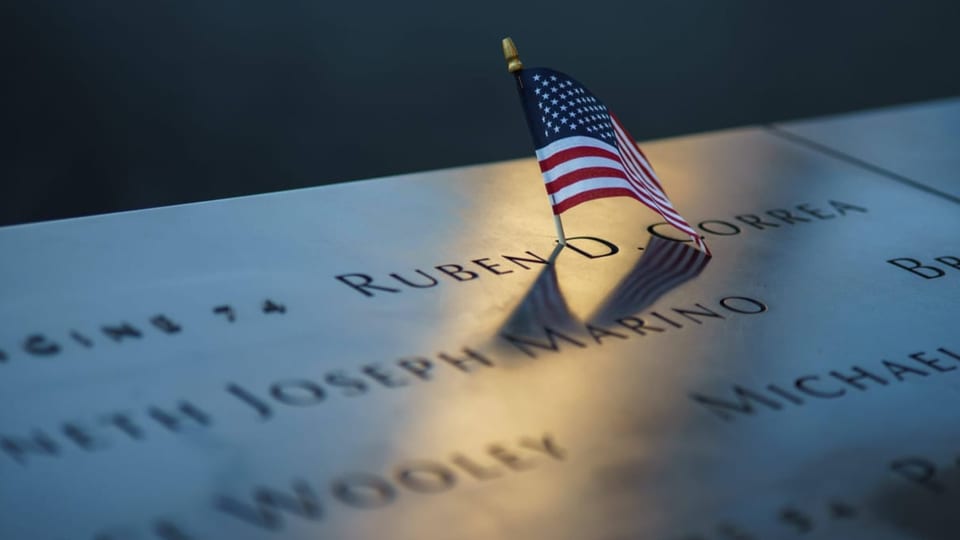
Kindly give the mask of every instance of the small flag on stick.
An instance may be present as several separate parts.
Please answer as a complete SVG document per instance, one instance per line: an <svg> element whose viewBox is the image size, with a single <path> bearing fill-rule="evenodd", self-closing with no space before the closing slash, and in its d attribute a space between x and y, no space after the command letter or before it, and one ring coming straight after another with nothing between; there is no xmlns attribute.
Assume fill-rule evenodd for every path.
<svg viewBox="0 0 960 540"><path fill-rule="evenodd" d="M546 68L524 69L512 39L504 38L503 49L509 71L514 74L536 149L536 153L553 210L559 242L566 244L560 214L575 206L593 199L624 196L636 199L658 213L667 222L688 236L704 253L711 253L702 239L672 205L651 165L632 137L612 112L585 87L568 75Z"/></svg>

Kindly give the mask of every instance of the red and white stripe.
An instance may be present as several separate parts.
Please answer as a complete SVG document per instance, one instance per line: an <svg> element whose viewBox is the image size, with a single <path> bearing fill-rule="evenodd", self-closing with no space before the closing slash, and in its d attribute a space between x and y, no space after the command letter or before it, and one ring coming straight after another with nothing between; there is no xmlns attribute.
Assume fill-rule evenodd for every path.
<svg viewBox="0 0 960 540"><path fill-rule="evenodd" d="M593 137L575 136L566 137L537 150L537 155L554 214L559 214L577 205L590 200L607 197L626 196L639 200L662 216L665 221L689 236L700 249L709 254L709 250L700 236L675 209L667 197L651 165L629 134L614 116L610 115L616 135L616 147Z"/></svg>

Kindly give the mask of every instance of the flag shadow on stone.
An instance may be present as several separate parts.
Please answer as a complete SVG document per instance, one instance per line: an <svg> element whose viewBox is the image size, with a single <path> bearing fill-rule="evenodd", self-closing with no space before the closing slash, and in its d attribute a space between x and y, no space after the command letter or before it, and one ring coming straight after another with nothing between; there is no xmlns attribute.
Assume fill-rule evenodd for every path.
<svg viewBox="0 0 960 540"><path fill-rule="evenodd" d="M571 313L559 286L555 262L563 247L558 244L548 258L548 263L541 271L523 298L514 309L500 329L498 334L504 333L523 336L541 335L546 327L558 329L569 329L579 325L577 318Z"/></svg>
<svg viewBox="0 0 960 540"><path fill-rule="evenodd" d="M600 305L588 319L591 323L604 324L611 323L617 319L638 313L651 305L664 294L699 275L709 262L711 256L685 243L656 237L651 237L640 259L623 279L617 284Z"/></svg>
<svg viewBox="0 0 960 540"><path fill-rule="evenodd" d="M605 326L644 310L669 291L698 276L709 262L711 256L682 242L652 237L639 260L607 295L586 321L581 320L570 311L558 283L555 261L562 248L558 246L551 254L546 265L497 333L496 347L515 352L518 345L530 357L530 348L557 352L561 342L583 347L591 325Z"/></svg>

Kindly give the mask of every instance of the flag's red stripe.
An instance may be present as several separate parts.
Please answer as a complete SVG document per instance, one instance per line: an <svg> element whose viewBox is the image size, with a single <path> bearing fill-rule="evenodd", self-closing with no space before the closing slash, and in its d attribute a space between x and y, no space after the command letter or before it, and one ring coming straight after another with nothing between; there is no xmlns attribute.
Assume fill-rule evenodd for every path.
<svg viewBox="0 0 960 540"><path fill-rule="evenodd" d="M672 206L664 194L658 192L647 182L627 168L627 179L637 192L639 200L643 202L666 219L670 220L671 218L683 222L683 218Z"/></svg>
<svg viewBox="0 0 960 540"><path fill-rule="evenodd" d="M626 139L622 132L617 131L616 135L619 149L622 156L622 161L631 177L632 183L637 186L639 190L645 193L649 193L651 197L655 198L661 207L673 209L672 205L656 179L655 174L652 179L641 169L638 160L638 154L630 152L629 147L637 147L634 143Z"/></svg>
<svg viewBox="0 0 960 540"><path fill-rule="evenodd" d="M683 218L673 209L665 195L649 184L640 182L625 170L606 167L585 167L560 176L546 184L547 194L553 194L567 186L586 179L610 177L621 178L632 184L636 192L633 196L648 206L676 226L676 221L683 223ZM577 147L572 149L557 152L549 159L572 150L600 150L602 157L610 157L623 164L621 157L604 150L591 147ZM687 234L693 234L693 231L677 227ZM578 152L569 154L578 157L583 157Z"/></svg>
<svg viewBox="0 0 960 540"><path fill-rule="evenodd" d="M634 172L638 175L642 177L645 183L649 184L651 190L661 193L666 198L663 188L648 162L639 151L639 148L634 141L630 139L630 136L620 129L619 124L616 130L615 128L618 145L618 149L623 158L624 162L629 164Z"/></svg>
<svg viewBox="0 0 960 540"><path fill-rule="evenodd" d="M684 225L683 218L664 200L653 193L648 187L640 185L625 170L606 167L585 167L563 175L546 184L547 194L553 194L566 187L579 181L595 178L622 178L632 185L631 196L640 201L662 216L670 223L687 234L695 234L691 229L678 225L678 222ZM561 201L562 208L568 208L574 205L567 206Z"/></svg>
<svg viewBox="0 0 960 540"><path fill-rule="evenodd" d="M584 192L568 198L561 202L553 206L554 214L559 214L575 206L593 199L623 196L637 198L635 193L629 189L625 188L602 188Z"/></svg>
<svg viewBox="0 0 960 540"><path fill-rule="evenodd" d="M628 140L623 150L629 153L633 153L632 158L636 159L645 174L658 189L663 193L663 189L656 175L652 170L652 168L636 141L629 133L616 116L611 113L610 116L613 121L615 129L621 131L617 134Z"/></svg>
<svg viewBox="0 0 960 540"><path fill-rule="evenodd" d="M547 194L553 194L563 188L582 180L586 180L596 178L621 178L626 180L627 176L624 170L610 167L584 167L570 172L560 176L546 184Z"/></svg>
<svg viewBox="0 0 960 540"><path fill-rule="evenodd" d="M644 198L635 196L638 200L659 214L670 224L682 232L692 237L698 238L698 236L694 230L682 218L676 218L671 215L664 212L660 209Z"/></svg>
<svg viewBox="0 0 960 540"><path fill-rule="evenodd" d="M624 162L631 166L631 169L647 184L650 190L662 194L663 198L668 200L655 174L645 167L641 161L639 154L630 151L638 147L621 132L617 132L618 147L623 155Z"/></svg>
<svg viewBox="0 0 960 540"><path fill-rule="evenodd" d="M671 225L688 236L709 255L710 251L699 236L685 220L671 208L667 211L659 205L655 199L645 190L638 192L636 187L632 188L602 188L590 190L570 197L552 206L554 213L558 215L571 208L585 202L600 198L623 196L630 197L639 201L659 214ZM618 177L627 177L622 171L618 171ZM562 178L582 172L581 170L563 176ZM573 183L584 178L579 178L568 183ZM585 178L598 177L595 175L589 175ZM595 168L599 170L608 168Z"/></svg>
<svg viewBox="0 0 960 540"><path fill-rule="evenodd" d="M650 191L656 195L655 199L662 199L666 202L665 206L672 210L672 205L666 195L648 160L627 130L614 115L610 114L618 140L618 146L623 157L623 162L628 165L627 170L639 167L642 171L641 176L652 185ZM646 204L657 211L672 225L679 230L689 235L699 247L700 245L709 256L710 251L699 236L674 209L677 218L673 219L662 210Z"/></svg>
<svg viewBox="0 0 960 540"><path fill-rule="evenodd" d="M597 157L608 158L616 161L620 161L620 156L613 152L600 148L585 146L579 146L560 151L555 153L543 160L539 161L541 171L545 172L562 163L573 159L585 157Z"/></svg>

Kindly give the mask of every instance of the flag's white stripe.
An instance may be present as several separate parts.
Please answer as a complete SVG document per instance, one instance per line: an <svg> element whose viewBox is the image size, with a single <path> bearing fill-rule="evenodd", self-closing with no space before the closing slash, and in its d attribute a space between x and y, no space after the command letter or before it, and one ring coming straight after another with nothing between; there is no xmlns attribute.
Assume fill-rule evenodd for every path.
<svg viewBox="0 0 960 540"><path fill-rule="evenodd" d="M651 200L648 194L640 191L628 181L621 178L600 177L582 180L561 189L551 195L551 201L553 205L557 205L574 196L591 190L609 188L624 188L629 190L640 199L657 209L657 203ZM670 213L661 211L661 215L671 224L690 235L696 233L680 218L676 218Z"/></svg>
<svg viewBox="0 0 960 540"><path fill-rule="evenodd" d="M570 136L556 141L535 151L539 161L548 159L555 154L561 151L577 147L591 147L606 150L614 154L618 154L617 147L591 137L577 136Z"/></svg>
<svg viewBox="0 0 960 540"><path fill-rule="evenodd" d="M645 180L641 182L634 179L628 179L629 186L622 186L632 190L635 194L672 223L676 220L683 219L657 187ZM548 159L558 152L585 146L602 149L622 157L622 153L615 147L601 141L589 137L571 136L557 141L537 151L538 158L542 161ZM545 182L548 183L556 179L560 175L575 169L570 167L563 173L551 175L544 173ZM558 168L571 161L592 159L605 160L603 158L576 158L549 169L548 172L556 172ZM616 168L624 172L628 177L637 175L631 175L629 170L625 169L622 160L616 164ZM550 197L554 206L563 200L555 194ZM559 190L562 192L572 186ZM610 159L606 160L607 164L611 163Z"/></svg>
<svg viewBox="0 0 960 540"><path fill-rule="evenodd" d="M667 205L673 207L666 195L660 187L658 179L650 168L644 169L639 162L646 162L636 149L635 143L629 139L626 135L619 131L617 131L617 138L621 151L621 156L630 171L631 171L654 193ZM645 172L649 170L650 176Z"/></svg>
<svg viewBox="0 0 960 540"><path fill-rule="evenodd" d="M658 187L657 182L651 180L645 173L636 160L637 153L635 151L634 143L625 136L618 132L617 139L622 150L620 154L629 170L635 174L651 192L655 194L665 205L672 207L665 193Z"/></svg>
<svg viewBox="0 0 960 540"><path fill-rule="evenodd" d="M662 191L659 180L652 166L638 149L635 142L627 133L621 124L614 119L613 123L616 134L619 140L623 141L622 147L626 152L627 157L635 160L643 173L643 176L648 177L653 183L657 187L658 191Z"/></svg>
<svg viewBox="0 0 960 540"><path fill-rule="evenodd" d="M667 199L659 195L659 191L651 188L648 183L638 178L628 170L628 177L635 190L642 196L644 200L649 202L653 209L662 214L669 222L670 218L677 220L683 220L682 216L675 210Z"/></svg>
<svg viewBox="0 0 960 540"><path fill-rule="evenodd" d="M691 237L696 236L696 232L692 228L682 217L676 217L676 218L672 215L665 213L660 214L665 218L666 221L683 232L691 236Z"/></svg>
<svg viewBox="0 0 960 540"><path fill-rule="evenodd" d="M632 142L618 134L617 139L622 149L620 154L629 172L633 173L635 179L659 201L662 206L673 209L672 205L666 195L657 185L657 183L650 180L633 158L631 149L634 148Z"/></svg>
<svg viewBox="0 0 960 540"><path fill-rule="evenodd" d="M628 171L640 173L637 176L644 181L650 191L662 204L657 206L670 209L676 221L670 219L666 212L662 212L667 221L693 238L698 246L705 247L699 236L679 213L675 210L664 192L644 174L637 161L642 161L650 172L654 174L652 168L635 147L635 143L627 135L615 118L613 122L617 138L622 148L621 156L625 158Z"/></svg>
<svg viewBox="0 0 960 540"><path fill-rule="evenodd" d="M629 152L629 143L618 137L618 141L626 148L621 153L621 157L629 170L652 192L665 196L657 186L644 172Z"/></svg>
<svg viewBox="0 0 960 540"><path fill-rule="evenodd" d="M618 146L610 145L592 137L572 136L558 140L536 151L537 159L544 162L559 152L580 147L598 148L620 156L620 163L613 164L612 160L604 158L577 158L563 162L548 170L552 175L544 174L545 182L550 182L562 175L586 166L613 166L625 172L628 180L617 178L596 178L582 180L568 186L551 195L551 201L554 206L571 197L590 190L616 187L628 189L648 205L661 214L668 223L692 237L698 246L706 248L697 234L681 215L676 211L664 192L657 185L657 181L651 181L640 166L642 162L653 174L652 169L622 130L619 123L611 118L618 141ZM572 166L572 162L582 160L582 166Z"/></svg>
<svg viewBox="0 0 960 540"><path fill-rule="evenodd" d="M662 202L652 197L648 191L640 189L634 188L638 193L640 193L644 200L648 202L668 221L672 223L675 221L683 222L683 219L677 211L671 207L663 205Z"/></svg>
<svg viewBox="0 0 960 540"><path fill-rule="evenodd" d="M655 172L643 155L637 148L635 143L619 122L614 121L613 123L615 132L618 137L624 141L630 142L626 146L629 150L632 156L636 158L639 162L643 164L650 173L655 176Z"/></svg>
<svg viewBox="0 0 960 540"><path fill-rule="evenodd" d="M626 174L623 165L620 161L607 158L597 157L581 157L562 162L549 170L543 172L544 178L547 184L566 174L580 169L592 167L604 167L613 168L622 171Z"/></svg>
<svg viewBox="0 0 960 540"><path fill-rule="evenodd" d="M636 196L652 206L654 210L662 214L671 223L682 218L664 197L658 196L661 192L647 182L642 183L628 179L621 187L625 187L634 192ZM616 148L600 141L586 137L574 136L557 141L537 152L542 161L550 157L540 155L551 149L555 153L582 146L574 143L587 141L590 147L599 148L610 151L617 155L622 155ZM586 166L612 166L619 170L624 172L626 176L631 177L630 172L625 169L622 161L615 162L610 159L589 157L591 158L577 158L567 161L548 170L551 173L555 173L561 167L569 163L579 161ZM566 199L558 194L566 192L574 186L587 180L582 180L577 183L562 189L551 196L551 201L555 205ZM564 173L550 174L544 173L545 182L548 184L561 175L576 169L578 167L570 167ZM598 165L586 165L589 163L595 163Z"/></svg>
<svg viewBox="0 0 960 540"><path fill-rule="evenodd" d="M608 151L623 158L624 154L617 147L591 137L577 136L570 136L556 141L536 151L537 159L542 162L552 157L556 153L580 147L587 147L596 148ZM638 168L632 171L642 179L642 185L635 186L638 191L649 191L652 197L655 197L659 204L655 204L658 210L662 208L668 209L679 217L666 197L655 184L650 182ZM553 171L556 167L548 170ZM613 121L614 126L618 124ZM628 174L630 171L625 169Z"/></svg>
<svg viewBox="0 0 960 540"><path fill-rule="evenodd" d="M612 178L602 177L583 180L566 187L553 194L553 204L557 205L570 198L579 194L597 189L614 188L623 188L636 191L627 181L622 178Z"/></svg>

